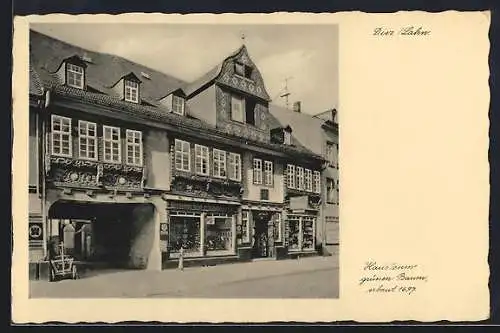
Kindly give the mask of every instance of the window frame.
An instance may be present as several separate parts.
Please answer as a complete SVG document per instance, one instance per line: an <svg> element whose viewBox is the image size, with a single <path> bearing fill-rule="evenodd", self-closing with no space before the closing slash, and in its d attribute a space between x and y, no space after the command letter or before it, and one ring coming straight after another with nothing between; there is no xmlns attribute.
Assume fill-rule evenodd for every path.
<svg viewBox="0 0 500 333"><path fill-rule="evenodd" d="M72 127L72 119L68 117L52 114L51 117L51 155L55 156L68 157L72 157L73 155ZM60 122L60 128L62 128L62 120L68 120L68 133L61 130L54 130L54 120L59 118ZM64 135L68 135L68 154L62 153L62 141L63 143L62 136ZM54 138L55 134L59 135L59 140L60 142L59 153L54 152Z"/></svg>
<svg viewBox="0 0 500 333"><path fill-rule="evenodd" d="M305 191L309 192L313 192L313 187L312 174L312 170L308 169L304 169L304 187Z"/></svg>
<svg viewBox="0 0 500 333"><path fill-rule="evenodd" d="M174 168L179 171L190 172L191 172L191 146L190 142L179 139L174 139ZM184 168L184 158L183 158L187 153L188 159L188 163L187 168ZM177 157L179 153L180 155L180 168L177 167ZM177 151L177 143L181 143L180 144L181 151ZM186 144L188 148L187 152L183 150Z"/></svg>
<svg viewBox="0 0 500 333"><path fill-rule="evenodd" d="M181 97L176 95L172 95L172 111L174 114L183 115L185 114L185 99ZM175 106L179 106L180 104L180 112L176 112L178 111L178 108ZM176 102L177 100L177 104Z"/></svg>
<svg viewBox="0 0 500 333"><path fill-rule="evenodd" d="M298 190L304 190L304 168L299 166L296 166L296 185Z"/></svg>
<svg viewBox="0 0 500 333"><path fill-rule="evenodd" d="M241 181L242 177L241 173L242 165L241 160L241 156L239 153L235 153L229 152L228 157L228 178L235 181ZM231 171L231 167L236 176L235 178L231 177L231 175L229 172L230 169ZM232 160L232 156L233 158L237 157L237 162L236 164L236 160Z"/></svg>
<svg viewBox="0 0 500 333"><path fill-rule="evenodd" d="M98 160L98 146L97 127L97 123L84 120L78 120L78 157L81 159L94 161ZM88 156L90 151L88 148L89 146L89 139L94 139L94 159ZM81 141L83 139L85 139L87 148L86 156L82 156ZM92 136L88 135L89 129L89 125L94 125L94 135ZM85 129L86 133L82 136L81 129L85 123Z"/></svg>
<svg viewBox="0 0 500 333"><path fill-rule="evenodd" d="M205 176L209 176L210 174L210 152L209 147L203 145L195 144L195 173L199 175ZM206 172L203 172L203 162L206 162ZM198 161L200 161L200 170L198 170ZM206 152L206 156L204 156L203 152Z"/></svg>
<svg viewBox="0 0 500 333"><path fill-rule="evenodd" d="M227 158L226 151L215 148L213 150L213 175L214 177L222 179L227 178ZM224 168L221 168L220 162L224 162L223 163ZM221 175L221 170L223 170L225 175ZM217 173L215 168L216 164L218 166ZM217 159L217 163L216 160L216 151L218 156ZM221 154L223 157L223 159L220 158Z"/></svg>
<svg viewBox="0 0 500 333"><path fill-rule="evenodd" d="M231 94L231 112L230 116L231 120L242 124L246 123L246 107L245 98L237 95L235 94ZM241 120L237 119L235 119L233 110L234 110L233 104L234 106L236 100L240 104Z"/></svg>
<svg viewBox="0 0 500 333"><path fill-rule="evenodd" d="M128 102L137 103L139 103L139 83L133 80L124 80L124 100ZM132 98L133 94L131 93L135 91L135 99ZM126 97L129 96L129 98ZM130 85L135 85L133 86Z"/></svg>
<svg viewBox="0 0 500 333"><path fill-rule="evenodd" d="M328 141L326 143L326 153L329 166L334 167L335 167L335 143Z"/></svg>
<svg viewBox="0 0 500 333"><path fill-rule="evenodd" d="M252 168L253 174L252 180L253 184L258 185L262 185L263 183L263 178L262 163L262 159L257 158L253 158ZM257 176L256 178L257 173L259 176L259 180L257 180ZM257 164L259 165L257 168L256 163L257 161L258 162Z"/></svg>
<svg viewBox="0 0 500 333"><path fill-rule="evenodd" d="M321 193L321 173L318 171L313 171L313 192L319 194Z"/></svg>
<svg viewBox="0 0 500 333"><path fill-rule="evenodd" d="M291 133L287 131L284 131L283 138L283 143L286 145L291 145Z"/></svg>
<svg viewBox="0 0 500 333"><path fill-rule="evenodd" d="M263 173L263 181L264 185L269 186L273 186L274 182L274 169L273 162L271 161L266 160L265 162L264 160Z"/></svg>
<svg viewBox="0 0 500 333"><path fill-rule="evenodd" d="M287 188L292 189L296 189L296 171L295 173L296 166L292 164L287 164ZM290 180L293 179L293 186L291 185ZM289 171L293 170L292 171L292 172Z"/></svg>
<svg viewBox="0 0 500 333"><path fill-rule="evenodd" d="M125 148L126 152L126 156L125 161L127 165L138 166L143 166L144 161L143 160L143 135L142 131L129 129L126 129L126 136L125 140L126 146ZM131 143L128 142L129 134L133 134L133 136L132 136L134 140L136 139L135 135L139 134L139 143L135 143L135 141ZM129 147L133 147L133 158L134 162L132 163L129 162ZM138 147L139 149L140 163L135 163L135 156L136 150L134 150Z"/></svg>
<svg viewBox="0 0 500 333"><path fill-rule="evenodd" d="M77 65L70 62L66 62L65 69L65 81L68 86L79 89L84 89L85 85L85 68L82 66ZM79 85L71 83L69 79L70 73L72 73L74 77L75 76L77 75L81 75L81 84ZM77 71L81 69L81 72Z"/></svg>
<svg viewBox="0 0 500 333"><path fill-rule="evenodd" d="M327 204L335 204L334 192L335 190L335 180L332 178L328 177L326 180L326 200ZM330 188L329 186L330 182L332 186Z"/></svg>
<svg viewBox="0 0 500 333"><path fill-rule="evenodd" d="M103 125L103 131L102 135L103 145L103 161L107 163L122 163L122 151L121 132L121 128L119 127L111 126L107 125ZM115 142L119 143L118 144L118 159L116 160L113 159L113 147L112 143L114 143ZM111 143L111 159L107 159L105 149L106 151L106 145L107 143ZM106 129L110 129L111 131L111 137L108 141L106 138ZM113 140L113 129L117 129L118 138L117 140Z"/></svg>

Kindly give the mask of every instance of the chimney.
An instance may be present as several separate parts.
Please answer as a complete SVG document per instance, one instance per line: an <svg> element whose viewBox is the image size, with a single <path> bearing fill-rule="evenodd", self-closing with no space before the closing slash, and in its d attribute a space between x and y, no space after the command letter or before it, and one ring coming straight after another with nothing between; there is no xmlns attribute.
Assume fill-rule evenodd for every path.
<svg viewBox="0 0 500 333"><path fill-rule="evenodd" d="M331 119L331 121L335 123L336 121L337 110L335 108L331 110L332 121Z"/></svg>
<svg viewBox="0 0 500 333"><path fill-rule="evenodd" d="M301 102L299 101L297 101L293 103L293 111L296 112L300 113L301 111Z"/></svg>

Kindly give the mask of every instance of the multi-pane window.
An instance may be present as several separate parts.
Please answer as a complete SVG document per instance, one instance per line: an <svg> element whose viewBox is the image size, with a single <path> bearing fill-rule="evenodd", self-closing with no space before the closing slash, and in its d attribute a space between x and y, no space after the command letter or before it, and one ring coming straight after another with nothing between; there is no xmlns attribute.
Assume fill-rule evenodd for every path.
<svg viewBox="0 0 500 333"><path fill-rule="evenodd" d="M139 166L142 166L143 161L142 144L142 132L134 130L130 130L126 129L126 142L127 160L127 164Z"/></svg>
<svg viewBox="0 0 500 333"><path fill-rule="evenodd" d="M191 169L190 143L182 140L175 139L175 167L177 170L186 171L190 171Z"/></svg>
<svg viewBox="0 0 500 333"><path fill-rule="evenodd" d="M333 179L329 178L328 177L326 181L327 199L327 203L335 203L335 184Z"/></svg>
<svg viewBox="0 0 500 333"><path fill-rule="evenodd" d="M254 158L253 161L253 183L256 184L262 184L262 160L260 159Z"/></svg>
<svg viewBox="0 0 500 333"><path fill-rule="evenodd" d="M305 190L308 191L312 191L312 171L308 169L305 169Z"/></svg>
<svg viewBox="0 0 500 333"><path fill-rule="evenodd" d="M326 157L331 167L332 166L336 166L336 157L337 151L336 153L337 148L335 144L331 142L327 142L326 147Z"/></svg>
<svg viewBox="0 0 500 333"><path fill-rule="evenodd" d="M228 160L228 175L229 179L237 181L241 181L241 159L240 154L234 153L229 153Z"/></svg>
<svg viewBox="0 0 500 333"><path fill-rule="evenodd" d="M287 167L287 184L288 188L290 188L294 189L296 186L295 166L295 165L288 164Z"/></svg>
<svg viewBox="0 0 500 333"><path fill-rule="evenodd" d="M195 171L197 174L204 175L209 175L209 151L208 147L196 144L195 145Z"/></svg>
<svg viewBox="0 0 500 333"><path fill-rule="evenodd" d="M83 89L84 85L84 71L83 67L77 66L73 64L67 63L66 66L66 76L67 80L66 81L67 85L73 87L81 89Z"/></svg>
<svg viewBox="0 0 500 333"><path fill-rule="evenodd" d="M215 149L213 149L213 172L215 177L221 178L225 178L226 176L226 152L221 150Z"/></svg>
<svg viewBox="0 0 500 333"><path fill-rule="evenodd" d="M321 193L321 179L320 172L318 171L314 171L313 176L313 192L317 193Z"/></svg>
<svg viewBox="0 0 500 333"><path fill-rule="evenodd" d="M85 121L80 120L78 123L79 131L79 157L83 159L96 160L97 158L97 142L96 123Z"/></svg>
<svg viewBox="0 0 500 333"><path fill-rule="evenodd" d="M236 96L233 95L231 99L231 119L235 121L241 122L245 122L245 120L244 99L240 97Z"/></svg>
<svg viewBox="0 0 500 333"><path fill-rule="evenodd" d="M125 92L124 96L126 101L137 103L138 103L139 96L138 98L139 93L139 85L137 82L133 81L125 80Z"/></svg>
<svg viewBox="0 0 500 333"><path fill-rule="evenodd" d="M108 126L103 126L103 137L104 159L105 162L121 162L121 149L120 132L120 128Z"/></svg>
<svg viewBox="0 0 500 333"><path fill-rule="evenodd" d="M72 147L71 124L71 120L70 118L54 115L52 115L51 125L52 141L52 155L64 156L68 157L72 156Z"/></svg>
<svg viewBox="0 0 500 333"><path fill-rule="evenodd" d="M301 167L296 167L296 181L297 189L302 190L304 189L304 169Z"/></svg>
<svg viewBox="0 0 500 333"><path fill-rule="evenodd" d="M173 95L172 98L172 112L180 115L184 115L184 108L185 102L183 98L175 95Z"/></svg>
<svg viewBox="0 0 500 333"><path fill-rule="evenodd" d="M284 131L284 144L287 145L291 145L291 133L287 131Z"/></svg>
<svg viewBox="0 0 500 333"><path fill-rule="evenodd" d="M273 184L273 165L272 161L264 161L264 184L270 186L274 185Z"/></svg>

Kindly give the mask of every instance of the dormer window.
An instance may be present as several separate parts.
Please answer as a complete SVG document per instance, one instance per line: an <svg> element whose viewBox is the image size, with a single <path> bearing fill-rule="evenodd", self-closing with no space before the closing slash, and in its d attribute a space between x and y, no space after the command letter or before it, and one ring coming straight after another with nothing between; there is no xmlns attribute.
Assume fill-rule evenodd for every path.
<svg viewBox="0 0 500 333"><path fill-rule="evenodd" d="M291 145L291 133L287 131L284 131L284 144L287 145Z"/></svg>
<svg viewBox="0 0 500 333"><path fill-rule="evenodd" d="M184 98L174 95L172 95L172 112L179 115L184 115L185 103Z"/></svg>
<svg viewBox="0 0 500 333"><path fill-rule="evenodd" d="M125 101L136 103L138 103L139 99L139 83L134 81L126 80L124 82L124 97Z"/></svg>
<svg viewBox="0 0 500 333"><path fill-rule="evenodd" d="M66 66L66 81L67 85L75 88L82 89L84 88L84 68L80 66L75 65L71 63L67 63Z"/></svg>
<svg viewBox="0 0 500 333"><path fill-rule="evenodd" d="M246 78L250 78L252 70L251 67L248 66L244 64L237 62L235 62L235 73L238 75Z"/></svg>

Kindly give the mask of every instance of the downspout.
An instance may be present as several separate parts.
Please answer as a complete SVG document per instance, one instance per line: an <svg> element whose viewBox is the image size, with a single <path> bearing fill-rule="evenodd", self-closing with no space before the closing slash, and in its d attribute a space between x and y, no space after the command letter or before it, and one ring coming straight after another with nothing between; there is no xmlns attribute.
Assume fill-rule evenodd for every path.
<svg viewBox="0 0 500 333"><path fill-rule="evenodd" d="M47 161L47 151L48 143L46 127L47 121L47 115L45 111L47 110L50 104L50 90L43 89L43 96L41 100L40 112L41 128L42 145L41 158L42 169L41 178L41 197L42 210L43 232L44 237L43 242L44 257L47 261L48 257L48 221L47 217L48 213L46 210L47 205L46 200L47 197L46 192L46 176L48 168Z"/></svg>

